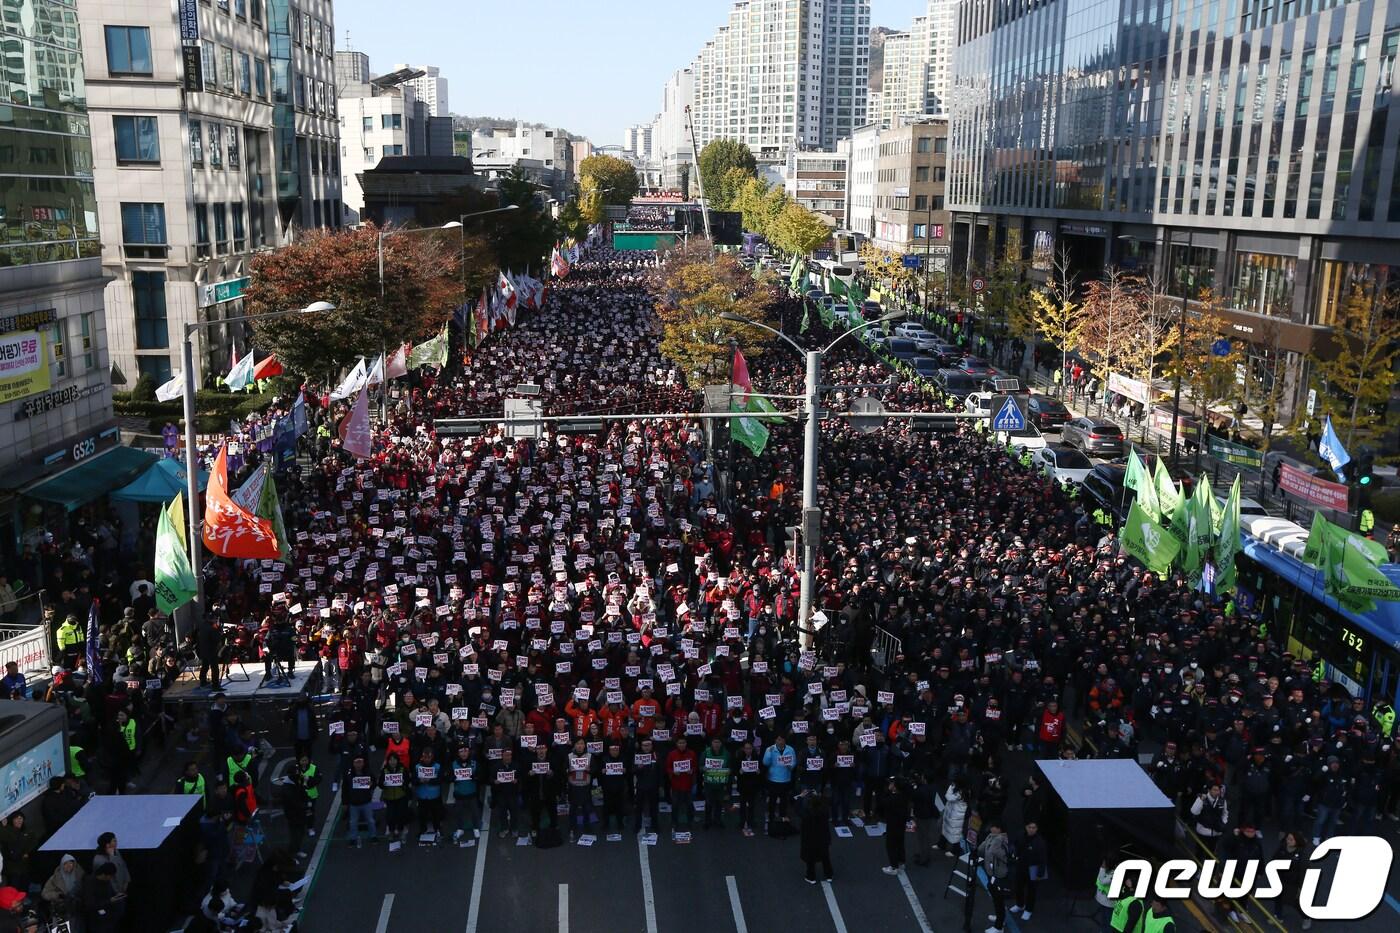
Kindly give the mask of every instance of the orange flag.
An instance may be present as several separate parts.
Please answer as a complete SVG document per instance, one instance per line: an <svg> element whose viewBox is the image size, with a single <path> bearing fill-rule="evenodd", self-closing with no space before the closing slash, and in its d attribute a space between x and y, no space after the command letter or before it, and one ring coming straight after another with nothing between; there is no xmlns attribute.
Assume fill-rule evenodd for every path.
<svg viewBox="0 0 1400 933"><path fill-rule="evenodd" d="M228 492L227 449L226 443L220 451L210 475L206 492L206 508L203 526L203 540L207 548L216 555L234 558L279 558L279 546L272 522L255 515L233 501Z"/></svg>

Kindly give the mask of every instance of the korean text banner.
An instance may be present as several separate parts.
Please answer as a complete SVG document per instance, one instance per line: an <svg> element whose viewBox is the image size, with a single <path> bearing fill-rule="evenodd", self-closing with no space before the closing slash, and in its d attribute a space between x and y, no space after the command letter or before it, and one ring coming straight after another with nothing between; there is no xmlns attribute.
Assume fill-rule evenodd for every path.
<svg viewBox="0 0 1400 933"><path fill-rule="evenodd" d="M48 390L51 386L48 362L42 335L36 331L20 331L0 335L0 402L7 402Z"/></svg>

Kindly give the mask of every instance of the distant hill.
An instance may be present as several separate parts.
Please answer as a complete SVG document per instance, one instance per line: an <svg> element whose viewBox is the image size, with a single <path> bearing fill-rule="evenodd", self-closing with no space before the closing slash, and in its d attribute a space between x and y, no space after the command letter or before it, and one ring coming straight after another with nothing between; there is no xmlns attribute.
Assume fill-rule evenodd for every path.
<svg viewBox="0 0 1400 933"><path fill-rule="evenodd" d="M544 123L529 121L520 121L512 117L470 116L459 115L454 113L452 117L454 131L473 131L494 126L515 125L518 121L528 128L556 129L573 139L582 139L583 137L561 128Z"/></svg>

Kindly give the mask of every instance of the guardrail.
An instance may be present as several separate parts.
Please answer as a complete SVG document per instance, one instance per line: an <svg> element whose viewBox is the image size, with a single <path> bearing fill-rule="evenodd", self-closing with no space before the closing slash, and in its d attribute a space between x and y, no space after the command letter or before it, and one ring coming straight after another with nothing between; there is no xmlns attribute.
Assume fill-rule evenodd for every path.
<svg viewBox="0 0 1400 933"><path fill-rule="evenodd" d="M48 632L42 624L30 626L17 626L13 625L0 627L0 668L12 661L15 662L21 672L46 671L49 665L50 659Z"/></svg>

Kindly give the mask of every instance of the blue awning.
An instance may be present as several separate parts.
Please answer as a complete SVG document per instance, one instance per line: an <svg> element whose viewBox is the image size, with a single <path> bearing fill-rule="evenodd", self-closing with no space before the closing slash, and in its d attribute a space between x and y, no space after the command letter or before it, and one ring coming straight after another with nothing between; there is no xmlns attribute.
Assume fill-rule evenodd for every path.
<svg viewBox="0 0 1400 933"><path fill-rule="evenodd" d="M1320 571L1247 535L1241 535L1244 554L1272 571L1285 581L1355 624L1395 650L1400 650L1400 603L1378 600L1374 611L1363 614L1357 614L1345 609L1332 597L1325 592L1323 575ZM1400 587L1400 565L1386 564L1380 570L1393 582Z"/></svg>
<svg viewBox="0 0 1400 933"><path fill-rule="evenodd" d="M187 476L183 462L177 459L167 457L159 460L131 482L111 493L112 501L130 501L152 503L167 503L179 493L187 491ZM198 488L201 492L206 488L208 480L207 471L199 470Z"/></svg>
<svg viewBox="0 0 1400 933"><path fill-rule="evenodd" d="M25 497L63 506L65 510L72 511L128 483L149 467L158 458L150 452L123 446L117 446L95 456L66 471L23 491Z"/></svg>

